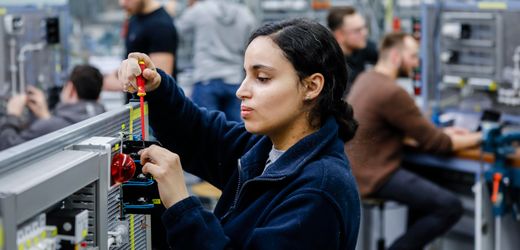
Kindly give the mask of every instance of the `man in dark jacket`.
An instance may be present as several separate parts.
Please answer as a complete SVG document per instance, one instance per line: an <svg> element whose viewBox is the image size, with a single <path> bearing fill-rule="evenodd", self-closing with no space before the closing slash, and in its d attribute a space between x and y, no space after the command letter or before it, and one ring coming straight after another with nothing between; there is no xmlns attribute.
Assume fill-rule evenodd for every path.
<svg viewBox="0 0 520 250"><path fill-rule="evenodd" d="M99 70L91 66L84 65L82 66L76 66L72 72L60 95L60 101L52 113L49 111L46 99L44 93L40 90L34 87L29 87L27 94L22 94L14 96L8 101L7 108L7 116L0 118L0 150L19 144L62 128L88 118L104 112L104 107L96 101L100 94L103 82L103 77ZM36 118L34 122L28 124L24 120L22 114L26 105Z"/></svg>
<svg viewBox="0 0 520 250"><path fill-rule="evenodd" d="M361 73L371 66L375 65L378 59L378 54L377 47L375 43L367 39L368 31L365 19L361 14L357 12L355 8L348 6L343 7L335 7L331 9L327 17L327 23L329 28L333 33L343 52L350 72L349 80L352 84L360 73Z"/></svg>

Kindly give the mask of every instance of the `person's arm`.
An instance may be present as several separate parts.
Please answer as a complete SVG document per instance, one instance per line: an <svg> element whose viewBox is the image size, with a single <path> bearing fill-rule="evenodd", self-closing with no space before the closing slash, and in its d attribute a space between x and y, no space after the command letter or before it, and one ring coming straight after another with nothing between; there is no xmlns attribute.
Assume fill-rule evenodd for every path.
<svg viewBox="0 0 520 250"><path fill-rule="evenodd" d="M214 185L218 188L222 189L237 166L237 160L243 153L252 135L246 131L243 124L234 122L228 122L223 113L216 111L211 112L206 109L198 107L188 99L170 76L159 70L163 80L157 90L146 95L149 105L149 115L150 125L159 141L169 150L180 155L187 171L198 176Z"/></svg>
<svg viewBox="0 0 520 250"><path fill-rule="evenodd" d="M406 136L417 142L419 148L428 152L439 153L447 153L452 151L452 142L449 136L444 133L425 118L415 104L412 98L404 90L396 88L386 99L382 101L379 112L390 125L398 129Z"/></svg>
<svg viewBox="0 0 520 250"><path fill-rule="evenodd" d="M20 132L22 129L23 123L19 117L11 115L7 115L0 119L0 151L5 149L22 143L25 141L20 136Z"/></svg>
<svg viewBox="0 0 520 250"><path fill-rule="evenodd" d="M450 137L452 144L452 150L456 151L459 150L472 147L479 145L482 139L482 134L480 133L468 132L470 131L460 128L453 127L449 127L444 129L444 133L448 135Z"/></svg>
<svg viewBox="0 0 520 250"><path fill-rule="evenodd" d="M221 190L236 169L238 159L253 142L258 138L247 132L243 124L226 120L225 115L221 112L208 110L197 106L187 98L181 88L177 86L173 78L160 70L152 71L156 68L146 55L139 53L131 53L128 60L124 61L121 66L119 79L129 79L124 82L135 82L135 75L141 74L136 58L144 59L148 68L144 71L143 76L148 79L146 100L149 105L149 121L154 134L164 147L180 156L185 170L202 178Z"/></svg>
<svg viewBox="0 0 520 250"><path fill-rule="evenodd" d="M123 91L122 87L122 83L118 80L117 75L117 71L115 71L108 74L104 75L103 82L103 90L108 91Z"/></svg>
<svg viewBox="0 0 520 250"><path fill-rule="evenodd" d="M148 32L147 36L149 47L149 56L152 61L156 67L162 69L166 74L172 75L174 70L174 66L175 54L177 49L178 43L178 37L176 28L173 24L173 19L171 22L161 23L158 25L151 28Z"/></svg>
<svg viewBox="0 0 520 250"><path fill-rule="evenodd" d="M150 53L150 58L152 61L156 66L158 68L162 69L166 74L171 75L173 74L174 64L175 57L173 53L167 52L153 52L155 53Z"/></svg>
<svg viewBox="0 0 520 250"><path fill-rule="evenodd" d="M245 241L245 245L238 246L225 232L217 217L211 212L203 208L199 200L194 197L188 197L166 210L162 217L167 233L169 245L174 249L311 249L347 249L341 243L346 241L340 239L350 232L345 232L339 209L321 190L309 190L299 191L286 198L282 203L272 209L262 225L258 225L252 231Z"/></svg>
<svg viewBox="0 0 520 250"><path fill-rule="evenodd" d="M0 150L2 150L21 143L25 141L20 135L21 132L24 126L22 119L22 114L27 102L27 96L24 94L20 94L11 97L7 102L6 111L7 115L0 119Z"/></svg>
<svg viewBox="0 0 520 250"><path fill-rule="evenodd" d="M443 129L444 133L449 136L452 144L452 150L455 151L473 147L479 145L482 139L482 133L474 133L462 128L454 127L447 127ZM419 143L415 140L409 137L406 137L403 142L406 145L412 147L419 147Z"/></svg>
<svg viewBox="0 0 520 250"><path fill-rule="evenodd" d="M0 126L0 150L11 147L36 138L62 128L70 124L66 121L58 117L51 116L51 117L44 119L39 119L34 122L27 127L24 127L22 124L21 118L12 115L8 115L5 119Z"/></svg>

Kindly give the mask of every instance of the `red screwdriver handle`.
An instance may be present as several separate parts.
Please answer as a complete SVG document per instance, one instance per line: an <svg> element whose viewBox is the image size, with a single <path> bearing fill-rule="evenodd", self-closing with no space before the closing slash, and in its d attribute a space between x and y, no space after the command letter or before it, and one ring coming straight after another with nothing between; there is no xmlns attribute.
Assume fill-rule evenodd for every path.
<svg viewBox="0 0 520 250"><path fill-rule="evenodd" d="M145 62L142 60L141 59L138 63L141 70L141 73L138 77L137 75L137 85L138 89L137 91L137 95L141 97L146 95L145 88L145 80L142 74L145 68Z"/></svg>
<svg viewBox="0 0 520 250"><path fill-rule="evenodd" d="M493 187L491 201L494 203L496 203L498 199L499 185L502 178L502 174L498 173L495 173L493 176Z"/></svg>

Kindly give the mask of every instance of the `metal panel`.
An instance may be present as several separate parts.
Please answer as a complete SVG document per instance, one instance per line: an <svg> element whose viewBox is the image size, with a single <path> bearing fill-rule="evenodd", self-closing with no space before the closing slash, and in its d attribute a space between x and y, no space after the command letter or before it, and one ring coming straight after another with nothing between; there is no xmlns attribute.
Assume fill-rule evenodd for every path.
<svg viewBox="0 0 520 250"><path fill-rule="evenodd" d="M136 250L147 249L147 239L146 235L149 228L146 219L145 215L126 215L123 221L129 224L130 241L117 248L112 248L123 250L131 249L132 241L134 244ZM107 206L108 214L108 231L113 230L121 222L119 213L120 209L119 198L119 188L113 188L108 195L108 208Z"/></svg>
<svg viewBox="0 0 520 250"><path fill-rule="evenodd" d="M95 136L107 136L118 137L122 124L126 124L126 131L128 131L128 127L130 108L137 108L139 104L130 104L114 110L91 118L38 138L11 148L4 150L0 152L0 176L4 172L14 168L19 168L45 157L45 156L86 139ZM134 122L133 129L136 130L140 129L140 122L138 119ZM31 151L31 154L26 153Z"/></svg>
<svg viewBox="0 0 520 250"><path fill-rule="evenodd" d="M94 245L102 249L107 249L107 234L109 226L120 221L115 217L108 216L109 210L118 209L118 197L108 197L109 169L111 158L111 152L110 143L118 140L120 132L140 131L140 121L137 115L137 104L130 104L118 109L100 115L1 152L0 153L0 215L3 219L5 232L6 249L16 249L16 228L25 220L29 219L53 205L62 200L78 203L74 206L88 209L91 223L88 240L89 245ZM150 249L149 227L145 227L142 222L146 223L146 216L133 216L132 239L119 249L131 249L131 243L138 249ZM99 143L77 145L87 139L91 143L95 140ZM93 136L110 136L103 142ZM128 216L125 221L128 225L132 224ZM87 204L94 200L95 204Z"/></svg>
<svg viewBox="0 0 520 250"><path fill-rule="evenodd" d="M3 174L0 178L0 190L4 193L16 196L16 222L19 224L30 218L42 210L63 199L97 179L99 172L97 168L93 168L99 166L99 161L98 154L89 152L73 151L62 151L38 162L7 174Z"/></svg>
<svg viewBox="0 0 520 250"><path fill-rule="evenodd" d="M88 185L67 198L65 201L65 207L74 209L78 209L79 211L88 210L88 216L89 224L88 233L85 240L89 246L93 246L99 241L96 241L97 236L99 236L97 226L100 225L98 221L96 221L97 215L101 215L105 213L99 213L96 204L104 199L98 198L97 192L98 182Z"/></svg>
<svg viewBox="0 0 520 250"><path fill-rule="evenodd" d="M15 87L18 85L35 85L45 90L62 85L66 78L69 66L69 47L68 40L70 31L72 30L71 19L66 5L21 5L17 6L5 4L2 0L0 20L5 16L12 15L23 19L21 31L13 34L9 34L2 24L0 28L0 50L4 56L0 57L0 61L5 67L1 69L3 76L0 74L0 97L5 98L19 91L24 92L25 87ZM42 25L48 17L59 17L59 22L60 42L56 44L48 44L46 40L44 25ZM11 51L15 53L14 58L11 55Z"/></svg>
<svg viewBox="0 0 520 250"><path fill-rule="evenodd" d="M107 232L110 221L108 218L106 211L107 206L110 201L108 196L109 176L111 157L111 145L117 143L119 139L108 137L93 137L73 146L72 149L76 150L97 152L101 153L100 158L99 180L90 188L86 186L85 190L88 194L93 192L88 189L93 189L94 193L91 200L96 204L88 204L78 203L77 205L71 204L75 207L89 210L89 223L93 224L90 230L88 231L94 234L86 238L88 244L93 245L95 241L99 247L103 248L107 242L108 238ZM88 199L88 197L80 197L69 197L71 203L76 203L82 200L83 198Z"/></svg>
<svg viewBox="0 0 520 250"><path fill-rule="evenodd" d="M501 103L499 95L501 89L509 89L513 80L513 62L512 58L515 49L520 43L520 26L517 25L520 14L520 2L507 2L503 8L485 8L476 3L457 3L453 1L449 1L432 4L424 4L422 10L422 29L421 50L422 78L424 89L422 97L424 101L423 111L429 111L433 109L434 113L461 108L471 111L488 108L492 104L492 108L507 114L518 116L519 112L517 106L511 106L513 102L505 104ZM447 27L446 23L460 24L465 31L460 33L459 39L450 32L443 35L442 27ZM447 79L459 79L455 82L443 82ZM443 55L446 62L439 60L439 55ZM477 101L485 99L481 102Z"/></svg>
<svg viewBox="0 0 520 250"><path fill-rule="evenodd" d="M5 194L0 191L0 215L3 219L4 235L4 245L5 249L17 249L16 241L10 239L16 239L16 226L17 226L15 217L13 216L16 212L15 203L15 197Z"/></svg>

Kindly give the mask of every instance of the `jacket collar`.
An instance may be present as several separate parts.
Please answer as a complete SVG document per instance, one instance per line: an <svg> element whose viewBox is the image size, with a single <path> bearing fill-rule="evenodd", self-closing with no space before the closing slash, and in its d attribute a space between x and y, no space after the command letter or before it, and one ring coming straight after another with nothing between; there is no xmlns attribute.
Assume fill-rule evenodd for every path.
<svg viewBox="0 0 520 250"><path fill-rule="evenodd" d="M305 137L290 148L277 160L272 164L268 168L263 175L258 177L258 179L278 179L290 176L296 173L314 157L328 145L332 142L338 139L338 126L336 121L333 117L329 117L321 128L316 132ZM259 175L264 169L268 154L272 147L272 143L268 137L266 135L239 160L241 165L241 170L247 180Z"/></svg>

